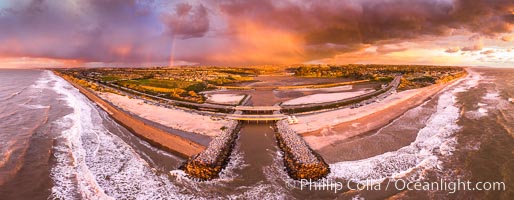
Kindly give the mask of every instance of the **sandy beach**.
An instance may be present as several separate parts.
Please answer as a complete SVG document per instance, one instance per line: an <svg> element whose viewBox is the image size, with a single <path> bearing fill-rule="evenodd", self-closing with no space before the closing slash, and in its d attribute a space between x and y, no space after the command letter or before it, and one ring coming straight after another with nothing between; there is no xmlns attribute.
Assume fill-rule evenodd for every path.
<svg viewBox="0 0 514 200"><path fill-rule="evenodd" d="M333 143L376 129L386 125L410 109L421 104L428 99L453 82L452 82L444 84L436 84L423 88L404 91L393 94L381 101L368 105L352 109L348 108L302 116L298 116L299 123L291 126L294 130L303 135L306 142L314 149L318 150Z"/></svg>
<svg viewBox="0 0 514 200"><path fill-rule="evenodd" d="M245 95L239 94L206 94L207 99L206 102L211 103L229 105L238 105L241 100L245 97Z"/></svg>
<svg viewBox="0 0 514 200"><path fill-rule="evenodd" d="M199 153L205 149L205 147L187 139L174 135L152 126L148 125L141 121L136 119L129 114L117 109L91 91L69 80L65 77L62 77L76 88L89 99L94 102L107 112L113 119L119 123L139 137L154 145L171 152L174 152L184 157L190 157Z"/></svg>
<svg viewBox="0 0 514 200"><path fill-rule="evenodd" d="M128 112L132 113L145 119L156 122L165 126L172 128L209 136L213 137L217 136L220 132L221 127L226 126L229 122L228 120L199 114L178 109L173 109L147 104L142 100L105 92L106 93L99 93L100 97L123 109Z"/></svg>

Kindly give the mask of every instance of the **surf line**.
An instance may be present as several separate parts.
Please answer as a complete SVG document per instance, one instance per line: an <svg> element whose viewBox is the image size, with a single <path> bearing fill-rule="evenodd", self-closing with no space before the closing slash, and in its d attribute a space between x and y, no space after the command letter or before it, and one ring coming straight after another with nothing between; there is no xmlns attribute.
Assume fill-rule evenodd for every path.
<svg viewBox="0 0 514 200"><path fill-rule="evenodd" d="M169 133L158 128L145 123L116 108L87 89L76 83L68 76L55 71L52 72L65 80L80 91L84 95L105 111L118 123L126 128L134 134L153 145L165 150L176 154L184 158L189 158L202 152L206 147L185 138Z"/></svg>

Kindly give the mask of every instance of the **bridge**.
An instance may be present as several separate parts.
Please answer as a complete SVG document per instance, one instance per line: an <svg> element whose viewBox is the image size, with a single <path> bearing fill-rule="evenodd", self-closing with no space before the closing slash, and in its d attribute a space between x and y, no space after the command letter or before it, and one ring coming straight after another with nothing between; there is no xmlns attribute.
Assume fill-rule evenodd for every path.
<svg viewBox="0 0 514 200"><path fill-rule="evenodd" d="M281 107L279 106L236 106L235 109L237 111L241 111L246 112L250 111L259 112L269 112L280 111Z"/></svg>
<svg viewBox="0 0 514 200"><path fill-rule="evenodd" d="M287 118L287 115L281 114L262 115L254 115L236 114L230 114L226 116L229 120L230 119L241 121L276 121L281 120Z"/></svg>

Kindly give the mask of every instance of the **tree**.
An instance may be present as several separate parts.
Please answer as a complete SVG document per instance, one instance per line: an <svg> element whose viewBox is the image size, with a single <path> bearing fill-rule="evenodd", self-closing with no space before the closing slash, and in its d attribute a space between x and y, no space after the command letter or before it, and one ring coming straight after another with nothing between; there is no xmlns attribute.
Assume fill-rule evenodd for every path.
<svg viewBox="0 0 514 200"><path fill-rule="evenodd" d="M190 97L191 96L194 97L198 97L197 93L193 91L189 91L188 93Z"/></svg>

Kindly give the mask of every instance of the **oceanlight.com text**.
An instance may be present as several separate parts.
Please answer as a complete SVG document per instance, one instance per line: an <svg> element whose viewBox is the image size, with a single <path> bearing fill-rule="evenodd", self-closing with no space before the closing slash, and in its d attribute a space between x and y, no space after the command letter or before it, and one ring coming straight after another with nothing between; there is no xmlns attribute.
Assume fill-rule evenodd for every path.
<svg viewBox="0 0 514 200"><path fill-rule="evenodd" d="M349 181L345 182L323 179L324 180L315 181L308 179L301 179L300 181L288 182L287 184L289 188L296 189L314 191L324 191L336 193L340 191L353 190L373 190L377 191L382 190L398 190L421 191L446 191L451 194L460 191L506 191L506 184L503 182L494 182L482 181L474 182L467 180L463 180L459 179L455 180L449 180L441 179L438 181L411 181L400 179L391 180L384 184L378 184L373 181L369 180L358 183Z"/></svg>

